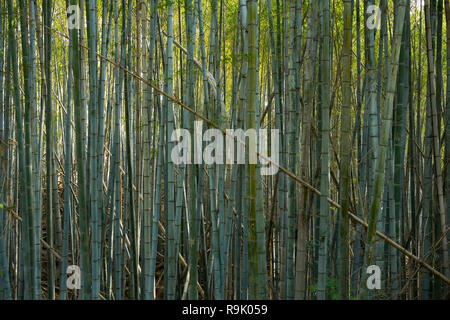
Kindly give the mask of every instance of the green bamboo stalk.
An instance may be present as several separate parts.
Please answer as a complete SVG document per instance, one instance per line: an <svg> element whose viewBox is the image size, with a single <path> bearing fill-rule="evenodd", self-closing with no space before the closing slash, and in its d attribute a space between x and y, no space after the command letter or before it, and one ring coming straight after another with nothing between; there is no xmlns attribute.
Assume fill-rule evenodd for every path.
<svg viewBox="0 0 450 320"><path fill-rule="evenodd" d="M88 161L89 165L88 169L89 185L89 209L91 220L90 226L92 234L91 242L92 296L93 299L99 299L100 283L100 218L101 218L98 206L99 197L97 184L99 175L97 170L98 164L97 150L98 150L98 107L97 92L98 88L97 59L97 8L96 1L89 0L86 6L87 37L88 43L89 85L88 134Z"/></svg>
<svg viewBox="0 0 450 320"><path fill-rule="evenodd" d="M29 203L32 200L28 192L30 185L28 170L31 167L27 166L23 123L23 115L22 106L20 101L19 82L17 59L17 46L14 34L13 19L13 2L8 0L8 45L10 53L14 89L13 94L13 101L15 106L16 136L18 144L19 167L21 172L25 172L26 173L19 176L19 190L25 191L23 199L23 204L21 204L20 209L23 210L22 231L23 241L22 240L23 256L23 268L20 269L24 271L24 284L23 288L24 292L24 298L31 299L34 293L32 279L32 264L30 260L32 252L30 235L29 232L29 225L31 217L31 213Z"/></svg>
<svg viewBox="0 0 450 320"><path fill-rule="evenodd" d="M263 184L263 178L261 174L261 164L257 162L256 169L257 180L256 191L256 231L257 245L258 267L258 293L259 299L266 300L268 297L268 286L266 240L266 223L264 215ZM257 35L256 76L258 80L256 88L256 116L255 127L258 134L260 133L260 120L262 116L261 105L261 100L259 91L260 65L260 61L259 56L261 51L260 46L260 19L258 18L261 14L262 6L258 6L257 23L258 24ZM264 141L257 138L256 149L257 151L268 150L267 146L262 146L261 143L270 143L272 139L272 135L270 132L270 138L267 138L269 142ZM299 1L297 1L296 12L298 16L298 9Z"/></svg>
<svg viewBox="0 0 450 320"><path fill-rule="evenodd" d="M65 301L67 298L67 270L69 254L69 224L73 218L71 207L72 202L70 186L71 173L72 169L72 150L71 129L72 107L71 109L72 91L73 79L71 70L69 68L67 75L67 94L66 109L67 109L65 122L64 149L65 153L64 162L65 167L64 168L65 173L64 178L64 203L63 226L62 258L63 258L61 266L60 299ZM69 56L68 61L69 67L73 62L73 53L71 49L71 43L69 43Z"/></svg>
<svg viewBox="0 0 450 320"><path fill-rule="evenodd" d="M344 41L343 45L342 88L342 95L343 99L342 104L341 127L340 160L340 197L341 201L340 234L340 263L339 280L340 298L344 300L349 299L349 278L350 274L349 247L349 220L348 213L350 202L350 177L351 149L351 129L352 125L351 110L351 105L352 89L351 85L352 77L352 5L350 0L344 1Z"/></svg>
<svg viewBox="0 0 450 320"><path fill-rule="evenodd" d="M258 53L257 42L257 1L251 0L247 2L248 12L248 50L249 54L248 63L248 92L247 119L247 129L255 129L256 125L256 111L258 107L257 89L258 85L257 70L257 57ZM256 190L257 176L256 165L248 163L248 180L249 218L248 222L249 226L248 244L249 266L249 299L259 299L260 296L258 287L260 284L258 280L258 262L256 216ZM249 156L256 152L254 143L250 143L247 150Z"/></svg>
<svg viewBox="0 0 450 320"><path fill-rule="evenodd" d="M174 169L173 163L168 150L172 150L174 146L173 142L169 140L167 144L166 159L168 165L166 173L168 185L168 189L165 189L167 200L168 198L167 224L168 222L167 228L166 241L167 249L168 278L166 290L167 299L171 300L175 299L176 281L176 267L177 259L175 251L174 234L175 202L175 192ZM168 31L166 52L167 56L167 68L166 72L167 86L167 93L172 96L173 92L173 3L171 2L168 6ZM174 129L173 101L165 99L165 108L167 108L167 126L166 130L167 138L171 136Z"/></svg>
<svg viewBox="0 0 450 320"><path fill-rule="evenodd" d="M30 215L27 219L27 226L30 239L30 247L32 258L31 266L32 270L33 292L33 297L39 300L40 294L40 275L37 274L38 270L37 264L40 253L39 246L36 247L35 242L39 241L35 234L36 229L33 225L36 221L34 217L37 214L32 211L35 207L34 200L34 192L33 188L34 184L32 172L31 143L31 115L32 111L31 98L32 94L31 75L31 57L28 49L29 43L34 40L29 39L28 34L27 20L28 16L27 8L22 1L19 2L23 12L21 16L22 46L23 72L24 77L25 97L24 127L25 133L25 153L27 170L25 174L26 174L27 185L26 190L29 201L27 210L29 210Z"/></svg>
<svg viewBox="0 0 450 320"><path fill-rule="evenodd" d="M445 136L445 159L450 159L450 134L448 134L450 131L450 84L447 80L446 96L445 111L445 132L447 133ZM447 208L447 217L446 215L447 223L450 221L450 205L449 207L450 199L450 168L447 162L445 181L445 185L446 187L445 191ZM445 6L446 26L450 25L450 4L448 0L445 0ZM449 79L450 71L450 48L448 44L446 49L447 69L447 78ZM446 28L446 35L447 43L450 43L450 28ZM448 235L446 239L449 239Z"/></svg>
<svg viewBox="0 0 450 320"><path fill-rule="evenodd" d="M72 68L74 83L74 111L76 142L76 158L77 166L78 188L78 195L80 234L81 283L81 297L85 299L89 298L91 291L89 284L90 274L88 251L88 218L86 198L85 174L84 149L83 141L84 139L82 133L83 133L82 110L83 109L81 102L81 77L80 54L80 50L78 33L76 29L72 29L71 32L73 63ZM76 6L76 1L72 0L71 4Z"/></svg>
<svg viewBox="0 0 450 320"><path fill-rule="evenodd" d="M323 79L321 99L322 99L321 118L321 131L320 172L320 190L321 194L320 199L319 238L318 277L318 299L322 300L326 299L327 272L327 254L328 250L327 245L328 241L329 215L329 206L327 200L329 196L329 143L330 117L329 113L331 96L330 90L331 84L330 51L331 36L329 23L330 19L330 4L328 0L321 1L323 11L321 28L322 34L322 41L321 45L323 49L323 54L321 59L321 63L323 72Z"/></svg>
<svg viewBox="0 0 450 320"><path fill-rule="evenodd" d="M158 225L162 209L161 196L162 182L161 180L163 168L163 158L165 138L164 131L165 133L166 119L166 114L163 110L159 99L157 99L156 105L159 112L159 138L157 156L156 178L155 199L155 210L154 212L151 230L152 234L151 239L151 247L150 270L150 278L151 284L150 291L154 296L155 288L154 289L155 282L155 273L157 252L158 238ZM159 59L156 59L155 64L155 71L157 75L159 71Z"/></svg>
<svg viewBox="0 0 450 320"><path fill-rule="evenodd" d="M297 77L295 44L296 20L295 10L296 6L296 0L291 0L289 3L289 67L288 84L289 96L286 102L286 109L288 113L287 132L288 136L289 154L288 163L289 161L289 171L296 173L296 158L295 147L296 142L295 137L295 130L296 118L295 113L297 103L295 81ZM287 224L288 226L286 259L287 267L287 293L286 297L289 301L294 298L294 251L295 227L294 223L297 210L297 193L295 180L289 180L288 193L288 217Z"/></svg>
<svg viewBox="0 0 450 320"><path fill-rule="evenodd" d="M2 151L0 155L2 164L0 167L0 181L2 186L6 186L7 182L8 149L4 144L4 141L8 141L7 135L8 137L7 125L9 122L9 113L7 109L7 105L4 102L4 79L4 54L3 21L3 3L0 3L0 82L0 138L3 142L1 148ZM7 233L5 214L5 208L7 197L7 192L5 187L0 188L0 229L5 231L0 237L0 269L2 273L0 277L0 299L4 300L8 300L12 299L11 292L11 287L10 274L7 251L7 243L6 239Z"/></svg>
<svg viewBox="0 0 450 320"><path fill-rule="evenodd" d="M152 114L156 117L156 109L152 100L152 88L146 88L147 90L146 101L144 109L144 126L146 125L145 118L147 116L148 128L147 132L144 130L144 197L143 220L143 236L144 240L143 255L144 280L142 289L144 294L144 299L151 299L153 294L150 288L153 286L150 274L151 267L150 264L152 244L152 215L154 212L153 204L150 197L153 195L153 190L150 190L151 186L148 185L153 182L149 179L154 177L152 176L153 170L147 179L147 173L149 162L146 161L147 153L146 143L149 143L148 148L148 156L150 157L151 147L150 145ZM153 78L155 41L156 25L156 1L152 0L150 10L151 10L150 31L150 42L148 54L148 80L151 82ZM156 136L152 140L153 145L156 142ZM156 124L153 127L154 132L156 132ZM146 195L147 191L149 194L149 200ZM147 108L147 112L145 112L145 108ZM152 101L153 105L151 106Z"/></svg>
<svg viewBox="0 0 450 320"><path fill-rule="evenodd" d="M143 154L142 165L142 173L138 171L137 176L142 175L142 191L143 197L141 213L141 247L142 253L141 266L142 270L141 285L141 299L148 299L149 294L148 289L149 285L148 268L148 263L150 244L150 225L149 223L151 211L150 205L151 201L151 169L152 165L151 160L151 123L152 111L150 107L151 95L151 87L145 85L142 89L143 95L142 118L142 138L143 142L142 149ZM144 79L150 80L149 75L152 71L148 66L148 52L146 44L147 42L147 22L146 20L147 6L143 1L140 1L137 19L141 25L142 31L142 38L144 45L137 43L137 47L142 46L143 53L142 72ZM138 194L138 204L142 203L141 202ZM136 55L137 62L141 60ZM152 59L152 54L149 58Z"/></svg>
<svg viewBox="0 0 450 320"><path fill-rule="evenodd" d="M215 70L213 74L217 79L216 94L216 98L214 101L214 109L215 118L217 119L219 127L224 127L226 116L226 109L225 102L223 99L223 93L226 88L222 88L221 79L221 56L223 21L223 0L220 3L219 15L220 19L218 20L215 14L212 14L211 19L214 19L215 27L211 34L215 33L217 44L212 52L214 54ZM226 266L225 251L225 232L226 234L225 225L224 180L224 165L220 163L216 165L217 175L217 201L219 246L220 264L220 279L221 297L224 298L225 292L225 276L226 278L225 270ZM218 5L213 4L213 8Z"/></svg>
<svg viewBox="0 0 450 320"><path fill-rule="evenodd" d="M38 121L37 98L37 84L36 51L35 33L37 36L36 27L36 11L37 6L35 0L30 1L29 11L30 23L30 79L30 98L32 118L33 123L30 124L30 128L34 128L31 133L34 148L32 150L34 159L33 166L34 193L33 222L33 244L34 248L33 252L34 266L34 281L35 293L37 297L41 297L41 244L40 240L41 236L41 204L42 184L40 183L41 177L41 169L39 164L41 150L40 145L41 140L38 135ZM42 138L42 130L43 126L40 126L39 134Z"/></svg>
<svg viewBox="0 0 450 320"><path fill-rule="evenodd" d="M106 73L107 69L106 60L102 59L100 61L99 83L98 88L98 107L99 111L98 132L97 165L97 169L100 178L97 184L97 191L98 207L97 211L100 212L100 237L101 241L105 239L107 218L106 206L104 205L105 200L103 196L103 183L104 161L105 128L104 112L105 108L106 82ZM101 50L102 56L106 56L109 48L111 27L113 12L113 1L103 1L102 26L102 33ZM101 249L100 256L101 261L105 260L104 256L106 252L104 248ZM107 17L107 13L109 10L108 19ZM108 10L108 3L110 4Z"/></svg>
<svg viewBox="0 0 450 320"><path fill-rule="evenodd" d="M130 232L130 263L131 273L130 288L131 292L130 296L134 299L138 297L139 288L138 273L138 250L137 246L138 240L136 229L137 229L137 224L133 186L133 172L134 172L131 148L132 142L131 124L132 120L131 107L131 95L133 94L131 90L131 82L128 74L125 74L124 80L125 82L124 90L125 118L125 137L126 157L128 180L127 188L128 188L128 199L129 210L126 211L128 215L127 215ZM122 47L121 48L121 59L124 58L123 62L129 69L132 60L131 31L131 17L132 1L127 1L127 18L125 34L124 35L125 39ZM123 9L125 11L125 2L122 1ZM129 53L125 54L126 45Z"/></svg>

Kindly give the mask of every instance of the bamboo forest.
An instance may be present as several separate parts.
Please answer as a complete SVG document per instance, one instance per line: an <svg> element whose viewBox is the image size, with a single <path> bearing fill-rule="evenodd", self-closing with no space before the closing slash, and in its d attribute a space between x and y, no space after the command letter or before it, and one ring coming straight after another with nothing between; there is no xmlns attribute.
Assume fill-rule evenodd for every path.
<svg viewBox="0 0 450 320"><path fill-rule="evenodd" d="M450 205L450 0L0 0L0 300L450 300Z"/></svg>

